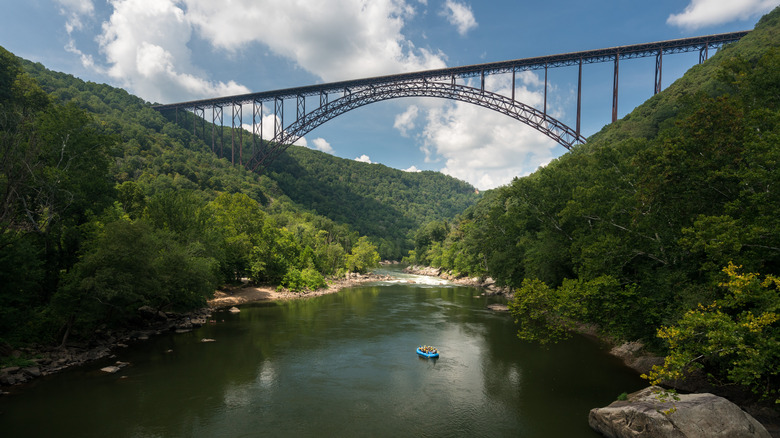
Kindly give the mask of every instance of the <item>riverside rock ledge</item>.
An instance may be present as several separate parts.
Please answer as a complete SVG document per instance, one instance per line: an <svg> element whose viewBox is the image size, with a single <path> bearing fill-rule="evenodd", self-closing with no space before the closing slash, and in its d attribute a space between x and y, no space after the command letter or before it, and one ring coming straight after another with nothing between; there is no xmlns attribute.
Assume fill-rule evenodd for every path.
<svg viewBox="0 0 780 438"><path fill-rule="evenodd" d="M678 401L669 396L661 397L662 387L652 386L628 395L627 400L614 402L607 407L592 409L589 415L589 423L592 428L606 437L615 438L689 438L697 437L730 438L752 437L771 438L767 430L756 420L733 403L723 398L707 393L677 395Z"/></svg>

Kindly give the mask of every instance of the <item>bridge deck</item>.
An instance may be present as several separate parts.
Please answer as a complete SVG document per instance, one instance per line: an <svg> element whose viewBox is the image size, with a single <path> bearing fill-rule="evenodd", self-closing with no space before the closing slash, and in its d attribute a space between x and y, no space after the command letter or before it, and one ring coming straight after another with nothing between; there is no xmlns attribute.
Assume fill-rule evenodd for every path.
<svg viewBox="0 0 780 438"><path fill-rule="evenodd" d="M709 50L740 39L749 33L749 31L736 32L615 47L562 54L448 68L382 76L254 93L160 105L153 107L158 110L189 109L213 106L248 104L254 102L265 102L277 99L286 99L345 92L348 90L369 88L378 85L412 80L453 81L458 79L513 72L597 63L669 54Z"/></svg>

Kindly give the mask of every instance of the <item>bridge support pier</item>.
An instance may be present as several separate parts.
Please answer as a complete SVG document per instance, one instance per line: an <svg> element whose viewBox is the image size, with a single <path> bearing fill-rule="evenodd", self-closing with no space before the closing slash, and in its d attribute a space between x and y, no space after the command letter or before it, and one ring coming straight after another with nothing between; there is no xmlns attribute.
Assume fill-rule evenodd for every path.
<svg viewBox="0 0 780 438"><path fill-rule="evenodd" d="M274 100L274 113L275 119L274 134L274 138L278 138L280 134L283 130L284 125L283 124L284 102L283 98L275 97Z"/></svg>
<svg viewBox="0 0 780 438"><path fill-rule="evenodd" d="M614 69L613 85L612 114L612 120L613 124L617 119L618 113L618 89L619 67L619 53L615 54Z"/></svg>
<svg viewBox="0 0 780 438"><path fill-rule="evenodd" d="M581 57L579 61L578 86L577 104L576 123L576 128L575 132L577 137L580 137L581 129L581 108L582 86L582 67L583 61Z"/></svg>
<svg viewBox="0 0 780 438"><path fill-rule="evenodd" d="M262 147L262 101L258 101L257 99L253 99L253 120L252 124L253 128L253 140L252 157L256 154L257 150L258 142L260 143L260 147Z"/></svg>
<svg viewBox="0 0 780 438"><path fill-rule="evenodd" d="M545 73L544 94L544 104L543 113L546 117L547 113L547 99L548 79L548 67L546 63L545 66Z"/></svg>
<svg viewBox="0 0 780 438"><path fill-rule="evenodd" d="M658 54L656 56L655 79L654 94L658 94L662 89L661 81L662 75L662 59L663 51L659 50Z"/></svg>
<svg viewBox="0 0 780 438"><path fill-rule="evenodd" d="M206 141L205 136L205 107L195 106L193 109L193 135L197 137L197 127L196 123L199 118L201 120L202 130L202 134L201 136L204 142Z"/></svg>
<svg viewBox="0 0 780 438"><path fill-rule="evenodd" d="M243 134L242 113L243 105L234 101L232 104L232 119L231 142L231 163L235 164L236 134L238 128L238 153L239 165L242 165ZM237 119L239 123L236 123Z"/></svg>
<svg viewBox="0 0 780 438"><path fill-rule="evenodd" d="M224 140L223 135L223 107L219 105L212 105L212 151L216 151L217 126L219 126L220 134L220 142L218 151L218 155L221 159L223 155ZM217 125L217 121L219 122Z"/></svg>

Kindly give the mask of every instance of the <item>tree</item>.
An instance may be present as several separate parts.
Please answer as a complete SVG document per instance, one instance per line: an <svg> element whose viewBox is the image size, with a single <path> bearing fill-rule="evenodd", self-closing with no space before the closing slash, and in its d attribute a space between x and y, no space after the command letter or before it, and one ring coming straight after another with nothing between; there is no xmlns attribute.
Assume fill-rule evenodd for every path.
<svg viewBox="0 0 780 438"><path fill-rule="evenodd" d="M347 257L347 269L352 272L365 273L378 265L380 258L375 245L373 245L367 236L363 236L358 240L357 244L353 247L351 252Z"/></svg>
<svg viewBox="0 0 780 438"><path fill-rule="evenodd" d="M723 270L729 279L720 285L728 291L723 298L689 311L674 325L661 327L657 335L668 343L669 352L662 366L654 366L652 371L643 377L657 384L665 380L682 379L694 371L701 370L715 382L731 382L746 386L762 397L774 397L776 403L780 403L780 278L769 274L762 280L757 273L740 273L740 267L730 264Z"/></svg>

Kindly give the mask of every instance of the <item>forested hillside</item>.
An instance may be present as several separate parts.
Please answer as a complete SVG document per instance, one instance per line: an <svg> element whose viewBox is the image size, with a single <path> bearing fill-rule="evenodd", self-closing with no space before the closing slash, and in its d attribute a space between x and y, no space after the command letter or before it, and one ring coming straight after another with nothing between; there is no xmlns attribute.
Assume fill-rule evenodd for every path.
<svg viewBox="0 0 780 438"><path fill-rule="evenodd" d="M619 340L643 340L657 351L668 353L666 366L656 369L649 379L674 378L694 369L701 369L717 382L746 385L762 396L777 398L780 385L780 202L780 9L762 18L755 30L741 41L727 47L621 120L608 126L579 147L531 175L491 192L449 227L427 226L418 230L417 246L408 259L413 262L441 267L462 275L494 277L498 282L518 289L510 307L518 321L520 338L545 342L555 341L579 323L594 323L604 335Z"/></svg>
<svg viewBox="0 0 780 438"><path fill-rule="evenodd" d="M437 172L402 172L380 164L370 164L337 158L333 156L301 147L293 146L266 170L267 175L277 183L283 192L297 203L337 222L351 224L358 232L372 237L379 247L380 254L384 257L398 260L414 246L410 234L422 224L434 220L451 220L477 201L478 195L473 187L466 183Z"/></svg>
<svg viewBox="0 0 780 438"><path fill-rule="evenodd" d="M379 262L378 245L386 255L398 255L411 241L410 231L425 221L450 216L476 198L472 188L458 181L429 173L415 175L362 163L338 164L340 160L329 156L329 166L343 166L356 178L335 189L306 174L317 173L320 178L332 178L325 164L309 172L320 157L299 151L274 170L272 176L254 174L230 163L231 144L219 142L213 153L210 124L205 139L192 133L192 115L162 115L149 104L123 90L47 70L43 65L27 62L0 48L0 283L0 360L12 347L32 343L64 343L73 338L89 338L96 328L130 325L142 306L169 311L201 307L218 286L246 279L296 290L324 286L326 277L343 275L347 271L364 272ZM340 197L335 203L311 203L311 194ZM369 213L377 209L383 216L373 223L355 212ZM251 153L251 137L244 135L244 155ZM282 168L294 163L296 175L291 179ZM423 212L422 203L434 198L440 202ZM375 187L372 191L361 186L357 177L372 176L364 183ZM405 194L398 201L387 191L398 188ZM230 139L229 128L216 127L222 137ZM383 178L410 188L384 186ZM308 192L302 181L319 187ZM284 191L289 189L300 201L291 199Z"/></svg>

